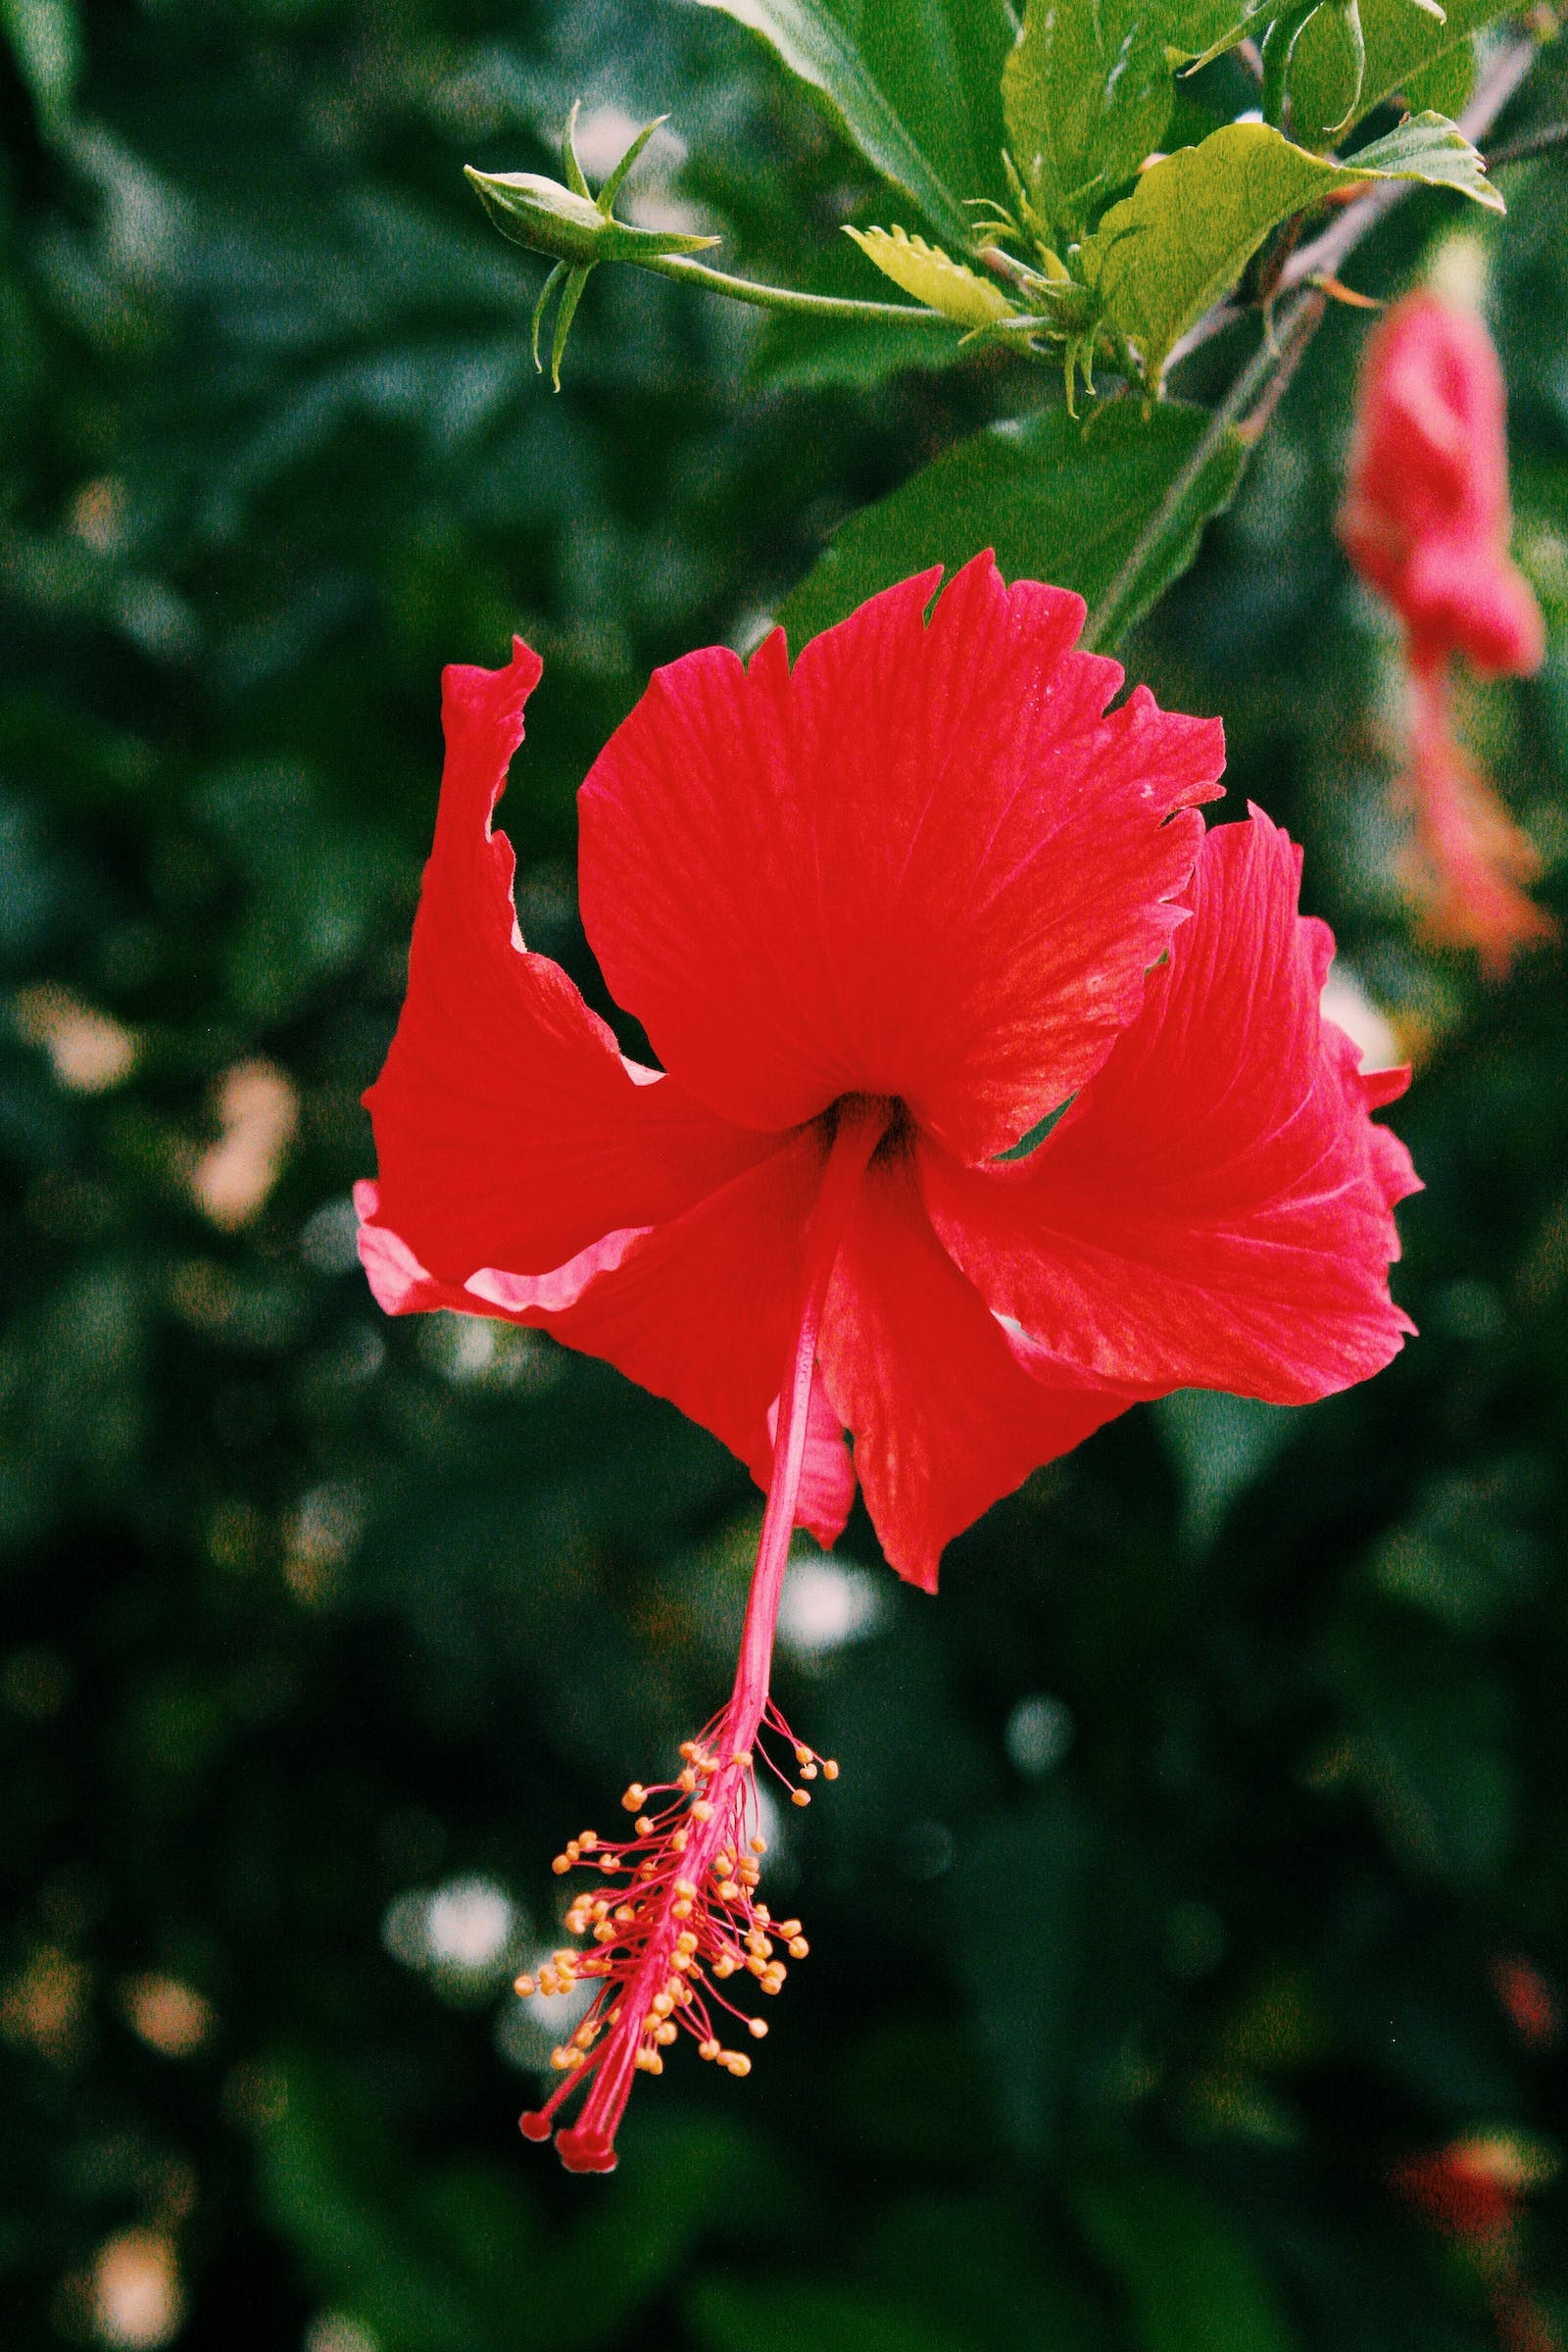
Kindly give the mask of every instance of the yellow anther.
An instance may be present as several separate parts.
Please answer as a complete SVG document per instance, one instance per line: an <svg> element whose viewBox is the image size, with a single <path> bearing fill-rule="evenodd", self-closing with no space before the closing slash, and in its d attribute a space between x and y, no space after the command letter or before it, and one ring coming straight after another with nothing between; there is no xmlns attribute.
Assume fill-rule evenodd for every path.
<svg viewBox="0 0 1568 2352"><path fill-rule="evenodd" d="M720 1899L726 1902L732 1902L740 1897L742 1889L739 1882L733 1879L726 1879L718 1887L717 1892Z"/></svg>
<svg viewBox="0 0 1568 2352"><path fill-rule="evenodd" d="M804 1788L799 1788L792 1792L792 1802L798 1807L807 1807L810 1801L809 1793Z"/></svg>
<svg viewBox="0 0 1568 2352"><path fill-rule="evenodd" d="M597 2021L589 2020L578 2028L572 2037L573 2045L586 2051L592 2044L600 2029Z"/></svg>
<svg viewBox="0 0 1568 2352"><path fill-rule="evenodd" d="M812 1761L812 1751L805 1744L797 1743L795 1747L795 1757L798 1765L805 1766Z"/></svg>
<svg viewBox="0 0 1568 2352"><path fill-rule="evenodd" d="M570 1862L575 1864L579 1859L581 1850L578 1840L568 1840L564 1850Z"/></svg>
<svg viewBox="0 0 1568 2352"><path fill-rule="evenodd" d="M760 2018L753 2018L748 2021L748 2029L754 2038L759 2039L764 2038L768 2031L767 2022Z"/></svg>
<svg viewBox="0 0 1568 2352"><path fill-rule="evenodd" d="M639 1815L634 1825L637 1836L645 1838L653 1834L655 1827L653 1819L647 1815Z"/></svg>
<svg viewBox="0 0 1568 2352"><path fill-rule="evenodd" d="M782 1937L789 1938L798 1936L802 1930L802 1922L798 1919L791 1919L777 1923L774 1932Z"/></svg>
<svg viewBox="0 0 1568 2352"><path fill-rule="evenodd" d="M742 1862L737 1871L737 1876L744 1887L755 1888L760 1883L760 1872L755 1862Z"/></svg>
<svg viewBox="0 0 1568 2352"><path fill-rule="evenodd" d="M678 1776L677 1786L688 1794L695 1792L697 1786L698 1776L694 1767L688 1764Z"/></svg>
<svg viewBox="0 0 1568 2352"><path fill-rule="evenodd" d="M814 1762L808 1762L801 1767L801 1777L803 1781L810 1781L816 1779L818 1768Z"/></svg>
<svg viewBox="0 0 1568 2352"><path fill-rule="evenodd" d="M701 1752L699 1743L691 1739L682 1742L677 1751L684 1762L691 1762L696 1760Z"/></svg>
<svg viewBox="0 0 1568 2352"><path fill-rule="evenodd" d="M728 2055L727 2066L730 2074L738 2079L749 2075L751 2068L751 2059L742 2053L733 2053Z"/></svg>
<svg viewBox="0 0 1568 2352"><path fill-rule="evenodd" d="M700 1822L707 1823L714 1817L715 1808L707 1798L697 1798L690 1807L691 1816Z"/></svg>
<svg viewBox="0 0 1568 2352"><path fill-rule="evenodd" d="M523 1973L515 1977L514 1989L518 1996L524 1998L531 1997L537 1989L536 1980L531 1974Z"/></svg>
<svg viewBox="0 0 1568 2352"><path fill-rule="evenodd" d="M681 1899L672 1904L671 1908L672 1916L679 1919L689 1918L693 1910L693 1903L688 1899Z"/></svg>
<svg viewBox="0 0 1568 2352"><path fill-rule="evenodd" d="M552 1869L556 1875L565 1875L571 1867L571 1859L569 1855L564 1852L553 1858Z"/></svg>
<svg viewBox="0 0 1568 2352"><path fill-rule="evenodd" d="M799 1962L808 1955L809 1945L805 1936L797 1935L790 1939L788 1946L791 1957Z"/></svg>
<svg viewBox="0 0 1568 2352"><path fill-rule="evenodd" d="M839 1764L833 1759L823 1759L821 1765L823 1777L830 1782L835 1781L839 1776Z"/></svg>
<svg viewBox="0 0 1568 2352"><path fill-rule="evenodd" d="M671 1835L669 1841L671 1851L677 1854L684 1852L688 1841L688 1831L683 1827Z"/></svg>
<svg viewBox="0 0 1568 2352"><path fill-rule="evenodd" d="M691 1953L697 1951L699 1940L697 1935L689 1930L683 1930L676 1939L676 1950Z"/></svg>
<svg viewBox="0 0 1568 2352"><path fill-rule="evenodd" d="M760 1956L754 1953L745 1963L748 1972L760 1979L764 1973L766 1964Z"/></svg>
<svg viewBox="0 0 1568 2352"><path fill-rule="evenodd" d="M609 1920L597 1924L593 1931L595 1938L600 1944L611 1944L617 1940L618 1932L614 1924Z"/></svg>
<svg viewBox="0 0 1568 2352"><path fill-rule="evenodd" d="M669 2046L676 2040L679 2029L672 2021L665 2021L655 2030L655 2040L662 2046Z"/></svg>
<svg viewBox="0 0 1568 2352"><path fill-rule="evenodd" d="M759 1902L754 1905L754 1916L757 1922L766 1925L770 1923L770 1913L769 1908L765 1902Z"/></svg>
<svg viewBox="0 0 1568 2352"><path fill-rule="evenodd" d="M720 2055L721 2046L716 2038L710 2036L699 2044L699 2056L703 2059L710 2062Z"/></svg>
<svg viewBox="0 0 1568 2352"><path fill-rule="evenodd" d="M620 1800L624 1810L631 1813L637 1813L645 1802L647 1791L643 1785L634 1782L628 1786Z"/></svg>
<svg viewBox="0 0 1568 2352"><path fill-rule="evenodd" d="M662 2073L662 2060L658 2050L653 2048L644 2048L639 2050L635 2062L636 2069L656 2075Z"/></svg>
<svg viewBox="0 0 1568 2352"><path fill-rule="evenodd" d="M752 1853L760 1857L767 1851L767 1840L760 1835L753 1838L749 1840Z"/></svg>
<svg viewBox="0 0 1568 2352"><path fill-rule="evenodd" d="M654 1997L650 2006L653 2014L661 2020L668 2017L674 2006L674 2000L668 1992L662 1991Z"/></svg>
<svg viewBox="0 0 1568 2352"><path fill-rule="evenodd" d="M732 1752L731 1761L733 1765L744 1771L753 1770L754 1760L752 1752L748 1749L737 1749Z"/></svg>
<svg viewBox="0 0 1568 2352"><path fill-rule="evenodd" d="M717 1980L726 1980L735 1973L739 1963L737 1958L728 1952L724 1952L712 1965L712 1974Z"/></svg>
<svg viewBox="0 0 1568 2352"><path fill-rule="evenodd" d="M673 1881L673 1892L680 1898L690 1900L696 1897L698 1890L697 1884L688 1878L682 1877Z"/></svg>
<svg viewBox="0 0 1568 2352"><path fill-rule="evenodd" d="M600 1842L596 1832L588 1830L582 1833L577 1841L579 1848L582 1852L591 1852L595 1850Z"/></svg>

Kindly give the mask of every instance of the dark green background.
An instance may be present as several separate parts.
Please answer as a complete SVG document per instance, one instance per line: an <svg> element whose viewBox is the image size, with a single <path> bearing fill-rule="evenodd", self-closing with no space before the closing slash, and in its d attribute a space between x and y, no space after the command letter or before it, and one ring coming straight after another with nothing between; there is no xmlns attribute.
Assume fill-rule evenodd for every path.
<svg viewBox="0 0 1568 2352"><path fill-rule="evenodd" d="M808 104L725 18L673 6L430 0L11 1L0 24L80 31L80 56L0 49L0 1152L1 1365L0 2291L7 2350L91 2340L99 2249L135 2229L174 2247L190 2352L589 2352L593 2346L825 2352L1469 2352L1495 2340L1488 2278L1390 2192L1390 2166L1463 2132L1564 2131L1564 2054L1524 2044L1493 1987L1499 1955L1567 1970L1568 961L1545 954L1500 990L1417 952L1389 871L1396 680L1388 627L1350 585L1330 535L1359 318L1333 318L1200 563L1130 650L1164 700L1226 716L1234 808L1250 793L1307 843L1306 897L1424 1054L1397 1124L1425 1175L1396 1286L1424 1335L1375 1385L1295 1416L1205 1397L1137 1411L997 1509L951 1552L937 1602L896 1589L858 1516L840 1553L875 1577L876 1623L813 1670L785 1662L783 1704L845 1775L791 1837L776 1881L812 1934L747 2084L683 2062L636 2095L614 2180L571 2180L514 2130L537 2083L498 2029L528 1929L486 1969L413 1965L423 1891L486 1879L551 1937L554 1849L704 1719L723 1690L760 1500L718 1446L604 1370L518 1336L378 1317L347 1249L347 1188L372 1164L360 1098L389 1038L438 772L439 665L501 660L515 625L546 658L508 811L526 933L595 990L573 912L574 786L658 660L756 630L841 518L976 424L1055 395L1004 360L853 388L780 382L750 316L627 272L590 283L557 399L532 374L524 335L538 270L487 230L459 166L540 169L570 99L673 115L730 262L799 279L845 217L888 210ZM1555 630L1543 677L1471 699L1467 723L1549 852L1568 832L1568 173L1551 158L1505 175L1511 219L1478 236L1512 384L1520 544ZM190 1196L223 1071L262 1055L298 1088L300 1131L264 1208L224 1235ZM61 984L140 1041L129 1077L98 1095L62 1088L34 1038L37 985ZM1546 2307L1568 2287L1560 2183L1530 2198L1507 2268ZM149 1974L201 1994L211 2026L191 2055L159 2054L131 2027ZM1390 291L1455 218L1422 197L1357 258L1357 282ZM1060 1752L1022 1770L1015 1708L1046 1696ZM1550 115L1549 72L1517 116Z"/></svg>

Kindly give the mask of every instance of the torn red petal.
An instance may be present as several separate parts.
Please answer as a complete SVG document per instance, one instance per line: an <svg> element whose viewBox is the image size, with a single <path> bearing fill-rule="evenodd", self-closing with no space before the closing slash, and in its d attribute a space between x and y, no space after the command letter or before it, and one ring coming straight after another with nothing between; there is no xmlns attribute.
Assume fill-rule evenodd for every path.
<svg viewBox="0 0 1568 2352"><path fill-rule="evenodd" d="M435 832L414 934L407 998L385 1068L367 1098L375 1129L382 1216L423 1265L460 1284L484 1265L543 1273L612 1231L670 1218L762 1155L767 1146L714 1116L674 1083L625 1063L610 1031L556 963L523 949L513 908L513 850L490 826L512 755L523 736L523 706L540 673L539 660L519 639L506 669L448 668L442 702L448 749Z"/></svg>

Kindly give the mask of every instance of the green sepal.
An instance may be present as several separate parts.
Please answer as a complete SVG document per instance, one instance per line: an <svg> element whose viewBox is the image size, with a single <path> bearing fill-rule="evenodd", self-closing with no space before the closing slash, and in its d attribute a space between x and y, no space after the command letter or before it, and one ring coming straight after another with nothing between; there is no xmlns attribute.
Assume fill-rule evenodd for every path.
<svg viewBox="0 0 1568 2352"><path fill-rule="evenodd" d="M613 168L600 189L598 200L600 210L608 217L617 194L650 140L668 119L666 114L655 118L642 127Z"/></svg>
<svg viewBox="0 0 1568 2352"><path fill-rule="evenodd" d="M563 164L567 187L581 198L593 200L575 149L575 129L580 111L581 100L573 100L564 132L562 150ZM608 214L609 206L601 202L599 209Z"/></svg>
<svg viewBox="0 0 1568 2352"><path fill-rule="evenodd" d="M543 363L540 353L540 335L543 318L550 298L570 267L565 262L558 262L550 270L544 282L532 313L531 329L531 344L533 361L537 372L543 373Z"/></svg>
<svg viewBox="0 0 1568 2352"><path fill-rule="evenodd" d="M600 262L645 260L656 256L692 254L720 242L716 236L686 234L640 228L605 216L592 200L544 175L529 173L489 174L465 166L465 173L499 230L514 242L575 267L590 267Z"/></svg>
<svg viewBox="0 0 1568 2352"><path fill-rule="evenodd" d="M561 388L560 368L574 314L591 271L589 266L571 269L567 277L557 314L552 345L552 383L558 393Z"/></svg>

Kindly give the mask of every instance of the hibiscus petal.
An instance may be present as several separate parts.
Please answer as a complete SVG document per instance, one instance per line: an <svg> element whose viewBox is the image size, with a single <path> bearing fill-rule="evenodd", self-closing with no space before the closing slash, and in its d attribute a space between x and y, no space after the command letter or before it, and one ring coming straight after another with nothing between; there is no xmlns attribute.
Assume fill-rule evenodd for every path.
<svg viewBox="0 0 1568 2352"><path fill-rule="evenodd" d="M831 1548L848 1521L857 1489L856 1471L843 1428L827 1399L819 1374L810 1392L806 1442L796 1514L797 1523L809 1529L825 1548ZM776 1445L779 1403L776 1397L767 1414L767 1429L770 1446Z"/></svg>
<svg viewBox="0 0 1568 2352"><path fill-rule="evenodd" d="M942 1547L1041 1464L1071 1448L1131 1400L1049 1362L1025 1341L1015 1343L941 1248L920 1200L909 1160L900 1156L873 1163L856 1198L826 1303L819 1346L823 1382L834 1409L853 1433L856 1468L885 1557L901 1576L928 1591L935 1591Z"/></svg>
<svg viewBox="0 0 1568 2352"><path fill-rule="evenodd" d="M356 1188L362 1260L379 1303L392 1314L445 1308L544 1328L571 1348L606 1360L717 1435L766 1489L773 1458L773 1414L800 1308L804 1230L820 1182L824 1147L818 1134L791 1139L763 1160L663 1226L610 1234L543 1276L480 1268L463 1285L431 1274L389 1221L384 1197L369 1183ZM814 1400L796 1520L829 1547L841 1532L854 1494L854 1475L839 1421Z"/></svg>
<svg viewBox="0 0 1568 2352"><path fill-rule="evenodd" d="M1142 1001L1145 978L1184 916L1175 904L1202 840L1195 804L1213 796L1224 758L1220 724L1161 713L1144 689L1104 715L1123 674L1115 663L1073 649L1085 611L1077 596L1026 581L1005 589L989 555L962 568L924 620L937 571L887 590L808 646L791 671L777 631L745 667L722 648L694 654L663 669L600 757L581 793L580 887L585 925L614 996L641 1018L664 1065L725 1118L773 1131L809 1118L846 1092L898 1097L962 1159L1003 1152L1091 1074Z"/></svg>
<svg viewBox="0 0 1568 2352"><path fill-rule="evenodd" d="M1328 933L1296 913L1300 853L1256 809L1250 822L1211 831L1193 879L1191 922L1178 935L1169 963L1152 976L1145 1009L1047 1141L1023 1162L967 1171L931 1147L920 1152L921 1186L941 1240L996 1310L1016 1318L1047 1349L1096 1377L1133 1384L1149 1396L1195 1385L1291 1403L1316 1398L1380 1370L1414 1327L1388 1297L1387 1268L1398 1252L1392 1204L1418 1187L1402 1145L1368 1116L1400 1083L1387 1072L1363 1081L1352 1043L1318 1012Z"/></svg>
<svg viewBox="0 0 1568 2352"><path fill-rule="evenodd" d="M716 1118L674 1082L624 1063L612 1035L555 962L523 950L514 912L512 846L490 828L512 755L523 736L523 704L541 672L538 658L518 639L510 666L497 671L455 666L445 671L443 701L447 755L434 839L414 934L407 1000L382 1075L366 1098L375 1129L383 1216L424 1265L459 1283L478 1265L550 1270L613 1229L661 1222L759 1158L767 1144Z"/></svg>

